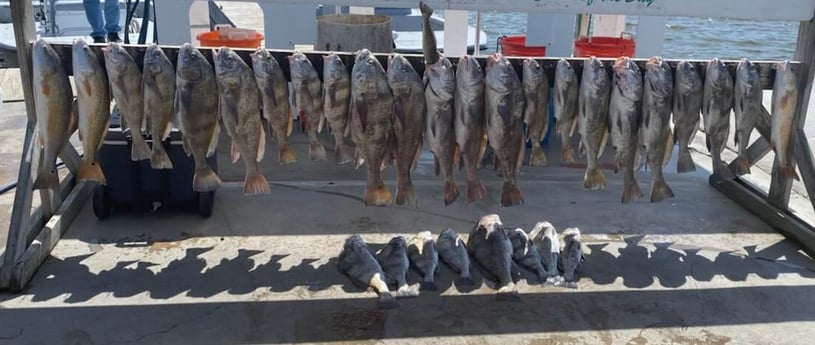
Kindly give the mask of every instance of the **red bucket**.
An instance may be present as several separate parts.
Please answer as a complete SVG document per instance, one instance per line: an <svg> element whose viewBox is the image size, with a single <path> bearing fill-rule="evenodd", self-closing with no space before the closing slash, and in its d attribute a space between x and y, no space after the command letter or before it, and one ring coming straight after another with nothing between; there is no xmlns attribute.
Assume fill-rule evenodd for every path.
<svg viewBox="0 0 815 345"><path fill-rule="evenodd" d="M546 50L546 46L534 46L530 47L526 46L526 39L524 35L516 35L512 36L503 36L499 39L499 43L503 55L508 56L545 56Z"/></svg>
<svg viewBox="0 0 815 345"><path fill-rule="evenodd" d="M636 45L634 39L621 37L581 37L576 40L574 44L575 57L587 57L594 56L600 58L614 58L622 56L633 57Z"/></svg>

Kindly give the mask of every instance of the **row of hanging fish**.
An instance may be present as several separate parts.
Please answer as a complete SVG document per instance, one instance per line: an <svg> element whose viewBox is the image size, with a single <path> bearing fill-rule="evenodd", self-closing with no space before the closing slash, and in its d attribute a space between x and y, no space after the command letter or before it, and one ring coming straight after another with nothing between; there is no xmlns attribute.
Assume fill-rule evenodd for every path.
<svg viewBox="0 0 815 345"><path fill-rule="evenodd" d="M515 284L521 277L519 266L531 271L540 282L575 287L584 260L580 232L577 228L568 228L559 236L554 226L547 221L538 222L529 234L519 228L513 230L505 229L498 215L490 214L482 217L470 233L466 241L451 228L443 229L434 242L430 231L422 231L409 241L401 236L394 237L381 249L374 253L359 235L353 235L346 240L338 259L338 269L359 287L372 289L378 294L382 305L387 308L399 306L395 298L419 296L420 290L437 291L436 280L440 270L440 260L459 276L455 281L457 287L474 285L472 274L477 267L480 273L497 288L497 298L505 300L517 300L518 291ZM422 277L418 284L408 285L408 273L411 268Z"/></svg>
<svg viewBox="0 0 815 345"><path fill-rule="evenodd" d="M714 172L727 176L732 174L721 158L730 130L731 109L735 115L735 143L739 149L734 171L738 175L748 174L751 163L746 156L749 138L762 111L762 90L756 65L746 59L740 60L734 77L720 59L713 59L707 63L704 81L692 62L681 61L674 70L660 57L653 57L647 62L643 72L629 57L616 58L610 76L600 60L592 57L585 61L580 82L568 61L562 59L557 66L554 89L554 106L557 119L557 132L563 142L562 158L564 162L574 162L574 150L569 142L577 127L580 137L580 143L587 156L587 165L583 186L590 190L604 189L607 182L596 161L602 156L609 136L615 152L614 173L622 171L624 181L621 202L628 203L644 196L633 171L644 163L651 169L652 179L649 200L656 202L675 196L663 176L663 168L669 160L674 144L678 144L677 173L687 173L696 169L688 147L697 130L701 113L706 134L706 146L712 156ZM796 126L794 113L798 95L797 73L788 61L778 63L772 99L771 142L783 176L799 179L790 162L790 154Z"/></svg>

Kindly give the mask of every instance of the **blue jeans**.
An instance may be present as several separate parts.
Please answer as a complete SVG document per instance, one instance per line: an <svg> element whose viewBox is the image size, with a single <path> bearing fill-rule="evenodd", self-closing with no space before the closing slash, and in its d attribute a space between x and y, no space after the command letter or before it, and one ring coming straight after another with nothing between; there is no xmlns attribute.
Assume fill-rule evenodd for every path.
<svg viewBox="0 0 815 345"><path fill-rule="evenodd" d="M121 29L119 24L120 16L119 0L104 0L104 20L100 6L100 0L83 0L83 5L88 21L92 28L91 37L105 37L105 33L118 33Z"/></svg>

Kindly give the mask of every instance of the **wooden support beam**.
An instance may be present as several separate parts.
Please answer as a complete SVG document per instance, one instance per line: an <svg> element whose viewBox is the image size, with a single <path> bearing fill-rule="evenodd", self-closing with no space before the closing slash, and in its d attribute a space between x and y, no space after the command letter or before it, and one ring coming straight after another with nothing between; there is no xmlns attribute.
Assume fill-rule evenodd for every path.
<svg viewBox="0 0 815 345"><path fill-rule="evenodd" d="M34 150L34 146L33 139L35 135L35 124L31 121L27 122L25 137L23 141L23 154L18 175L18 183L14 198L14 205L12 211L7 239L6 248L3 265L0 269L0 288L10 286L12 274L13 265L22 254L25 249L26 235L23 230L28 230L28 225L31 219L31 208L33 192L32 165L31 163Z"/></svg>
<svg viewBox="0 0 815 345"><path fill-rule="evenodd" d="M26 235L25 247L29 246L35 238L39 235L49 218L45 210L41 207L37 207L32 212L28 228L29 229L25 231ZM60 191L58 197L59 200L65 200L76 184L76 180L75 175L71 174L66 177L60 184Z"/></svg>
<svg viewBox="0 0 815 345"><path fill-rule="evenodd" d="M815 210L815 162L813 162L813 156L805 133L803 129L799 128L796 133L796 140L795 159L798 163L798 169L800 172L800 176L807 192L808 199L809 199Z"/></svg>
<svg viewBox="0 0 815 345"><path fill-rule="evenodd" d="M758 67L762 89L772 89L776 71L777 61L752 61ZM72 75L71 44L63 43L50 44L62 58L66 72ZM272 49L267 49L276 59L280 65L287 80L291 81L287 56L292 54L294 50ZM550 85L554 84L555 69L560 57L535 57L548 76ZM324 51L308 51L304 52L322 79L323 56L329 53ZM146 45L129 44L124 46L138 64L142 64ZM420 54L400 54L407 58L417 72L421 75L424 71L424 57ZM171 61L176 65L177 59L178 46L167 46L161 45L162 49ZM355 54L350 52L336 52L350 71L354 62ZM250 55L255 49L232 48L245 62L251 66L251 59ZM582 73L582 68L585 58L563 58L571 63L579 77ZM513 65L517 73L521 74L524 57L507 57ZM213 47L200 47L199 50L211 64ZM704 71L708 60L687 60L695 65L698 71ZM738 60L724 60L731 73L735 75ZM383 66L387 69L387 54L374 54ZM648 59L631 59L644 71ZM673 70L682 59L667 59L665 61ZM615 59L605 58L601 59L610 73L612 65ZM105 44L90 44L90 46L101 56L101 49ZM474 57L485 68L487 57L483 56ZM458 62L458 57L447 56L455 67Z"/></svg>
<svg viewBox="0 0 815 345"><path fill-rule="evenodd" d="M20 259L15 263L14 272L10 289L13 291L22 291L41 264L48 256L59 240L79 213L86 201L91 196L95 183L83 182L78 183L65 200L63 204L48 221L40 233L32 243L28 246Z"/></svg>
<svg viewBox="0 0 815 345"><path fill-rule="evenodd" d="M752 167L772 150L769 143L771 139L771 117L766 108L762 106L761 109L761 113L757 119L755 128L761 136L751 145L747 148L747 157L751 168ZM736 159L728 165L731 171L735 171L736 167Z"/></svg>
<svg viewBox="0 0 815 345"><path fill-rule="evenodd" d="M767 201L766 194L752 186L745 181L738 178L734 179L720 179L715 175L711 175L708 183L729 198L740 205L745 209L761 219L766 223L802 246L811 256L815 254L815 230L808 223L792 214L789 211L780 209L771 204Z"/></svg>

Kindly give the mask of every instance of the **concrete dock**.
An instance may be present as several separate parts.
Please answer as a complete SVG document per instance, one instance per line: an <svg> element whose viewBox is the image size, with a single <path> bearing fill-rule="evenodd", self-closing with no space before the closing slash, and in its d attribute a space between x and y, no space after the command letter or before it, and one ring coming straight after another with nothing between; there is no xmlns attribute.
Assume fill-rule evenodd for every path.
<svg viewBox="0 0 815 345"><path fill-rule="evenodd" d="M799 247L707 185L710 163L699 139L694 144L697 173L677 175L673 160L664 170L677 198L654 204L648 201L650 171L637 174L646 197L634 204L620 205L621 176L605 169L608 185L605 191L591 192L582 190L583 169L560 167L558 146L551 140L546 149L552 165L541 168L523 167L519 179L526 205L501 209L497 204L502 182L489 167L479 173L488 189L488 199L467 205L463 197L449 207L442 204L442 180L434 175L429 154L424 154L414 175L421 208L363 206L364 169L307 160L306 137L295 128L292 139L298 152L298 163L281 167L276 161L277 143L268 139L263 169L273 188L270 196L242 196L243 165L228 162L229 138L223 135L219 147L219 173L226 182L217 193L214 216L205 220L194 214L116 214L105 220L97 220L88 204L22 294L0 293L0 344L234 344L342 342L349 343L440 343L607 344L799 344L813 334L815 264ZM497 212L507 227L530 229L537 221L548 220L560 231L573 226L582 230L586 252L583 275L576 289L543 285L526 270L520 283L520 302L496 301L492 285L476 272L476 287L455 286L453 272L443 265L438 280L439 291L423 291L419 297L399 300L399 309L380 310L375 294L352 285L336 268L336 257L346 236L360 233L375 251L396 234L409 237L423 229L437 234L447 226L466 236L479 216ZM5 121L23 120L22 103L5 104ZM792 199L804 217L813 218L807 200ZM383 171L388 187L395 193L394 168ZM761 169L755 169L751 179L769 180ZM456 174L462 193L466 190L462 172ZM324 133L322 138L332 158L331 141ZM418 274L411 272L410 283L418 282ZM10 206L10 192L1 198ZM612 159L609 150L602 160Z"/></svg>

